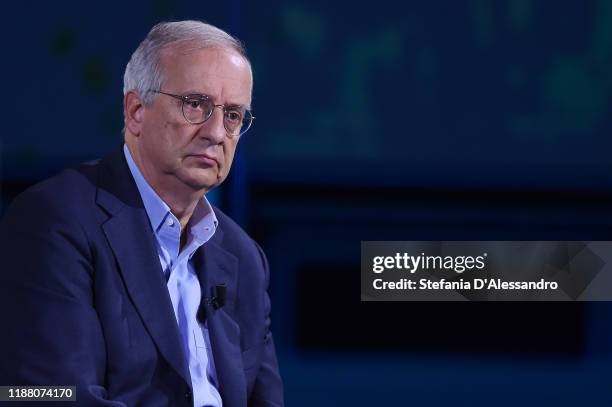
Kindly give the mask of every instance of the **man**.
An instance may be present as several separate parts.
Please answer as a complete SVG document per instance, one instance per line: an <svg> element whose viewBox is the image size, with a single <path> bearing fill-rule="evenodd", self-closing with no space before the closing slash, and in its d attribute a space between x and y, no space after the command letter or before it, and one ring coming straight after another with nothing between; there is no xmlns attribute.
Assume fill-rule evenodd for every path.
<svg viewBox="0 0 612 407"><path fill-rule="evenodd" d="M231 219L209 204L204 195L227 177L238 141L251 124L250 104L253 79L250 64L239 42L218 28L195 20L157 24L130 58L124 77L125 145L100 161L84 164L33 187L16 198L0 227L1 262L0 289L2 323L0 385L76 385L77 405L106 406L282 406L282 387L269 325L268 266L262 250Z"/></svg>

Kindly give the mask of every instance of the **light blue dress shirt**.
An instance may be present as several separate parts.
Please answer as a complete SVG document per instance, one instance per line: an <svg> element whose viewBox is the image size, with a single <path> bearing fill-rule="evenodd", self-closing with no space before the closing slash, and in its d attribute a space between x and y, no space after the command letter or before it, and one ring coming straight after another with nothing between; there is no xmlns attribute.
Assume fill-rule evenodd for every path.
<svg viewBox="0 0 612 407"><path fill-rule="evenodd" d="M214 235L218 222L213 210L205 196L197 203L186 230L188 236L184 249L180 251L181 226L179 221L171 212L168 206L147 182L134 161L128 148L124 143L124 154L141 196L153 230L156 236L157 250L162 268L167 280L167 285L180 332L191 376L194 403L195 407L206 406L222 407L222 401L216 386L218 386L207 326L199 323L196 317L201 298L200 284L191 259L196 250Z"/></svg>

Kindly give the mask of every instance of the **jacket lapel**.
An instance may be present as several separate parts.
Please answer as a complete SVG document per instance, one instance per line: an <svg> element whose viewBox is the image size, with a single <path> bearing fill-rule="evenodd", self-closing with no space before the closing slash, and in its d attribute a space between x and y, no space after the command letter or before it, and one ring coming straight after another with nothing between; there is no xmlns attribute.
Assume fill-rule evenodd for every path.
<svg viewBox="0 0 612 407"><path fill-rule="evenodd" d="M216 285L225 285L227 289L227 298L224 306L216 310L205 300L201 306L205 308L205 312L219 387L219 391L225 407L243 406L247 404L246 386L243 368L240 341L240 328L232 317L236 305L237 295L238 261L236 257L224 249L220 244L223 237L222 225L219 226L212 239L201 247L195 255L195 265L202 288L204 298L212 298Z"/></svg>
<svg viewBox="0 0 612 407"><path fill-rule="evenodd" d="M97 201L111 216L102 226L107 239L119 265L119 268L129 294L148 331L163 356L191 387L191 381L172 305L155 246L154 236L141 198L123 155L122 147L102 161L99 176L99 183Z"/></svg>

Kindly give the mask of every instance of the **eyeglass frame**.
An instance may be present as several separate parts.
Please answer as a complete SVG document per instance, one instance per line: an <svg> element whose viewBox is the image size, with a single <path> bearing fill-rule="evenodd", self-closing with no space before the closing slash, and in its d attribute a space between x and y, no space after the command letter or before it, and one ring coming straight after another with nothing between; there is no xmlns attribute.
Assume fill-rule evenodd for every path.
<svg viewBox="0 0 612 407"><path fill-rule="evenodd" d="M199 122L193 122L188 119L185 113L184 109L185 103L188 103L190 97L198 96L204 99L212 100L209 95L195 93L187 95L179 95L168 93L160 90L150 89L149 88L149 92L157 93L169 96L179 100L182 102L181 107L181 111L184 118L188 123L195 125L203 124L211 118L214 113L214 110L218 107L222 109L225 119L225 115L228 109L227 107L223 105L213 104L213 108L208 116L203 121ZM223 125L226 132L229 138L240 137L246 133L251 127L255 118L252 114L248 109L244 112L249 114L251 119L250 118L249 124L245 130L240 132L237 134L232 134L227 128L223 120Z"/></svg>

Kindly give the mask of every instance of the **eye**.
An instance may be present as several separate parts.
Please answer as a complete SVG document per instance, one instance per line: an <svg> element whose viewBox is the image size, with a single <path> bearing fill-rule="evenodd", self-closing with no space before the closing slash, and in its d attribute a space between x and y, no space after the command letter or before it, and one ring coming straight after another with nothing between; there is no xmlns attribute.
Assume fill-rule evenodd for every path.
<svg viewBox="0 0 612 407"><path fill-rule="evenodd" d="M194 109L198 109L200 108L202 104L202 100L198 99L187 99L185 103L189 108Z"/></svg>
<svg viewBox="0 0 612 407"><path fill-rule="evenodd" d="M230 121L234 123L240 122L242 119L242 114L239 112L235 110L228 110L226 113L226 118Z"/></svg>

